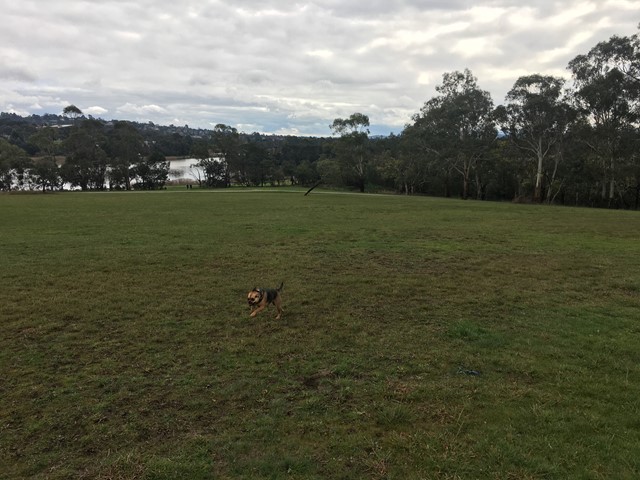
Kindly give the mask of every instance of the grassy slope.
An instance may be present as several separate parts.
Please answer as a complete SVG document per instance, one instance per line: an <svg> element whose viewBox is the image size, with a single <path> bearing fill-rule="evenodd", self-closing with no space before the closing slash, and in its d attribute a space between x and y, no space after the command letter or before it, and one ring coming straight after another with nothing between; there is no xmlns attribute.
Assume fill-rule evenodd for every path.
<svg viewBox="0 0 640 480"><path fill-rule="evenodd" d="M640 355L638 348L640 292L639 213L399 197L259 192L173 192L0 196L0 367L0 461L2 478L425 478L636 478L640 472ZM285 317L276 323L272 309L250 320L244 294L254 285L273 286L284 280Z"/></svg>

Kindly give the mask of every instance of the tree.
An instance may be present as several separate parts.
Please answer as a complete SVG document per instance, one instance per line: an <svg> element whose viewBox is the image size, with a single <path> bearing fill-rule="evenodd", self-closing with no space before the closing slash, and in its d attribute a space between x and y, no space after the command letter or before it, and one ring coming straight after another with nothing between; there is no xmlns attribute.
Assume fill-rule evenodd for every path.
<svg viewBox="0 0 640 480"><path fill-rule="evenodd" d="M34 160L33 165L29 170L34 184L42 189L44 193L48 187L51 190L61 187L61 183L60 168L52 157L45 157Z"/></svg>
<svg viewBox="0 0 640 480"><path fill-rule="evenodd" d="M82 190L95 189L104 189L108 157L104 149L106 140L103 130L103 124L96 120L84 120L82 124L75 128L70 135L63 143L63 147L67 154L66 160L61 168L62 180L74 186L79 186Z"/></svg>
<svg viewBox="0 0 640 480"><path fill-rule="evenodd" d="M208 187L224 187L228 186L227 179L228 178L226 166L224 162L217 158L208 157L210 158L203 159L198 162L197 166L201 168L204 174L204 184Z"/></svg>
<svg viewBox="0 0 640 480"><path fill-rule="evenodd" d="M141 162L146 149L143 137L135 127L130 122L120 121L115 123L114 128L108 139L108 149L110 156L110 163L111 167L110 176L112 184L122 186L127 190L131 190L131 168Z"/></svg>
<svg viewBox="0 0 640 480"><path fill-rule="evenodd" d="M506 107L498 107L496 113L503 131L516 146L534 159L536 164L533 200L540 203L543 199L543 181L545 174L545 163L548 158L555 156L556 163L561 157L559 148L563 138L572 119L573 112L563 96L562 88L565 80L555 77L536 74L519 78L507 95L508 103ZM550 182L554 183L558 163L548 176Z"/></svg>
<svg viewBox="0 0 640 480"><path fill-rule="evenodd" d="M45 127L37 130L34 134L29 137L29 142L37 147L40 154L45 157L55 159L58 147L59 148L56 129L49 127Z"/></svg>
<svg viewBox="0 0 640 480"><path fill-rule="evenodd" d="M365 187L370 159L368 153L369 116L359 113L354 113L348 119L336 118L330 127L334 134L340 135L340 140L336 143L335 148L336 153L347 175L353 178L361 193L365 192Z"/></svg>
<svg viewBox="0 0 640 480"><path fill-rule="evenodd" d="M7 191L11 190L15 187L20 188L24 178L25 173L30 165L29 159L25 151L17 146L13 145L3 138L0 138L0 190Z"/></svg>
<svg viewBox="0 0 640 480"><path fill-rule="evenodd" d="M479 175L477 164L496 138L497 133L493 121L493 102L489 93L479 88L476 77L467 69L462 72L457 71L443 74L443 83L435 88L440 95L426 102L420 113L414 117L416 130L424 137L423 146L438 156L441 160L450 163L450 169L459 173L462 180L462 198L468 198L472 171ZM482 190L478 188L476 194L477 198L481 197Z"/></svg>
<svg viewBox="0 0 640 480"><path fill-rule="evenodd" d="M611 37L608 41L599 43L585 55L579 55L570 62L568 68L572 71L574 84L573 98L583 119L578 130L580 141L584 142L594 153L599 161L601 172L601 199L612 206L615 201L616 182L624 168L624 158L633 159L633 149L629 144L635 141L635 124L640 116L640 46L636 35L632 37Z"/></svg>
<svg viewBox="0 0 640 480"><path fill-rule="evenodd" d="M75 125L78 118L83 115L83 113L79 108L72 104L63 109L63 115L71 119L74 125Z"/></svg>
<svg viewBox="0 0 640 480"><path fill-rule="evenodd" d="M200 186L213 187L223 187L227 186L227 170L226 163L218 157L212 155L209 142L205 140L198 140L193 143L191 151L191 155L198 160L196 168L193 173ZM200 177L200 172L202 172L203 178Z"/></svg>
<svg viewBox="0 0 640 480"><path fill-rule="evenodd" d="M132 174L138 181L135 187L145 190L154 190L163 188L168 178L170 164L160 152L155 151L131 168Z"/></svg>
<svg viewBox="0 0 640 480"><path fill-rule="evenodd" d="M50 127L45 127L40 129L29 138L29 142L37 147L42 157L34 161L33 167L31 168L31 172L36 184L40 186L44 192L48 186L51 189L59 187L61 182L59 168L56 159L56 151L57 147L56 138L56 130Z"/></svg>
<svg viewBox="0 0 640 480"><path fill-rule="evenodd" d="M615 69L621 72L635 89L640 88L640 33L635 34L627 37L612 36L608 41L601 42L594 47L590 53L597 52L598 56L606 62L608 71ZM638 27L640 30L640 23Z"/></svg>
<svg viewBox="0 0 640 480"><path fill-rule="evenodd" d="M322 156L315 164L318 175L323 184L333 186L338 186L343 184L341 167L338 161L334 158L329 158Z"/></svg>
<svg viewBox="0 0 640 480"><path fill-rule="evenodd" d="M214 128L212 135L214 154L222 163L224 168L225 186L231 186L232 177L234 174L241 184L246 182L246 172L241 162L240 148L241 144L240 137L236 128L223 124L217 124Z"/></svg>
<svg viewBox="0 0 640 480"><path fill-rule="evenodd" d="M390 139L391 147L376 155L376 163L379 174L385 183L392 183L397 190L407 195L421 192L423 187L428 182L426 153L420 146L420 137L414 125L407 125L401 135Z"/></svg>
<svg viewBox="0 0 640 480"><path fill-rule="evenodd" d="M255 142L250 142L242 145L242 150L243 166L245 183L248 185L264 186L265 182L270 181L274 168L271 156L265 147Z"/></svg>
<svg viewBox="0 0 640 480"><path fill-rule="evenodd" d="M319 176L317 171L315 165L308 160L304 160L297 166L295 172L295 176L299 184L306 186L309 186L319 181Z"/></svg>

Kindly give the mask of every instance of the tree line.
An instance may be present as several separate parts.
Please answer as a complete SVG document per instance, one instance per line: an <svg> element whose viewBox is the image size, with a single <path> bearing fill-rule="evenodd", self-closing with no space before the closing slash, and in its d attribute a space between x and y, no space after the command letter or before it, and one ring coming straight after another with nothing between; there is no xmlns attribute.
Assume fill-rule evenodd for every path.
<svg viewBox="0 0 640 480"><path fill-rule="evenodd" d="M638 35L614 36L568 62L572 81L548 75L534 74L519 77L507 95L504 104L496 106L470 70L445 72L433 98L428 100L398 135L370 137L368 115L356 112L347 118L335 118L325 138L246 134L220 123L212 131L119 121L111 122L86 117L72 104L62 112L68 128L23 122L8 114L0 115L0 189L25 188L56 189L66 183L85 190L98 189L162 188L168 180L168 156L188 156L197 159L200 174L193 179L200 187L228 187L234 185L322 184L361 191L387 191L490 200L508 200L638 209L640 202L640 39Z"/></svg>
<svg viewBox="0 0 640 480"><path fill-rule="evenodd" d="M148 189L162 188L167 180L170 165L162 153L148 146L140 132L130 122L118 121L112 123L85 117L76 106L70 105L62 112L71 124L66 126L39 126L34 129L29 125L22 129L12 129L9 138L0 138L0 190L24 189L59 190L65 184L84 190L131 189L134 183L137 188ZM27 149L36 154L28 155ZM24 143L27 148L21 147L19 143Z"/></svg>

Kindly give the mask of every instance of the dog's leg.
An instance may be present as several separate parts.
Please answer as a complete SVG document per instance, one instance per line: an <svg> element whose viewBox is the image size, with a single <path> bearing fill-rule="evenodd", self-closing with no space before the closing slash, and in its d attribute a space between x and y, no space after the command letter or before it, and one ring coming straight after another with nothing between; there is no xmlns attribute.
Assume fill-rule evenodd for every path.
<svg viewBox="0 0 640 480"><path fill-rule="evenodd" d="M260 312L266 308L266 304L262 304L264 305L261 305L256 308L252 312L250 315L250 317L254 317Z"/></svg>
<svg viewBox="0 0 640 480"><path fill-rule="evenodd" d="M281 318L283 311L281 305L281 299L280 295L277 295L273 302L277 310L277 313L276 320L278 320Z"/></svg>

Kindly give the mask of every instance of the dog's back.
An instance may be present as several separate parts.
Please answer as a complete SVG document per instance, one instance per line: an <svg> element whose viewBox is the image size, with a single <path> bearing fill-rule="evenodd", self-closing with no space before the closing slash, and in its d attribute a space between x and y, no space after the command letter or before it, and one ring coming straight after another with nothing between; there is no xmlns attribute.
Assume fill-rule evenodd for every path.
<svg viewBox="0 0 640 480"><path fill-rule="evenodd" d="M275 289L266 289L265 291L267 303L273 303L279 295L283 287L283 281L280 286Z"/></svg>

